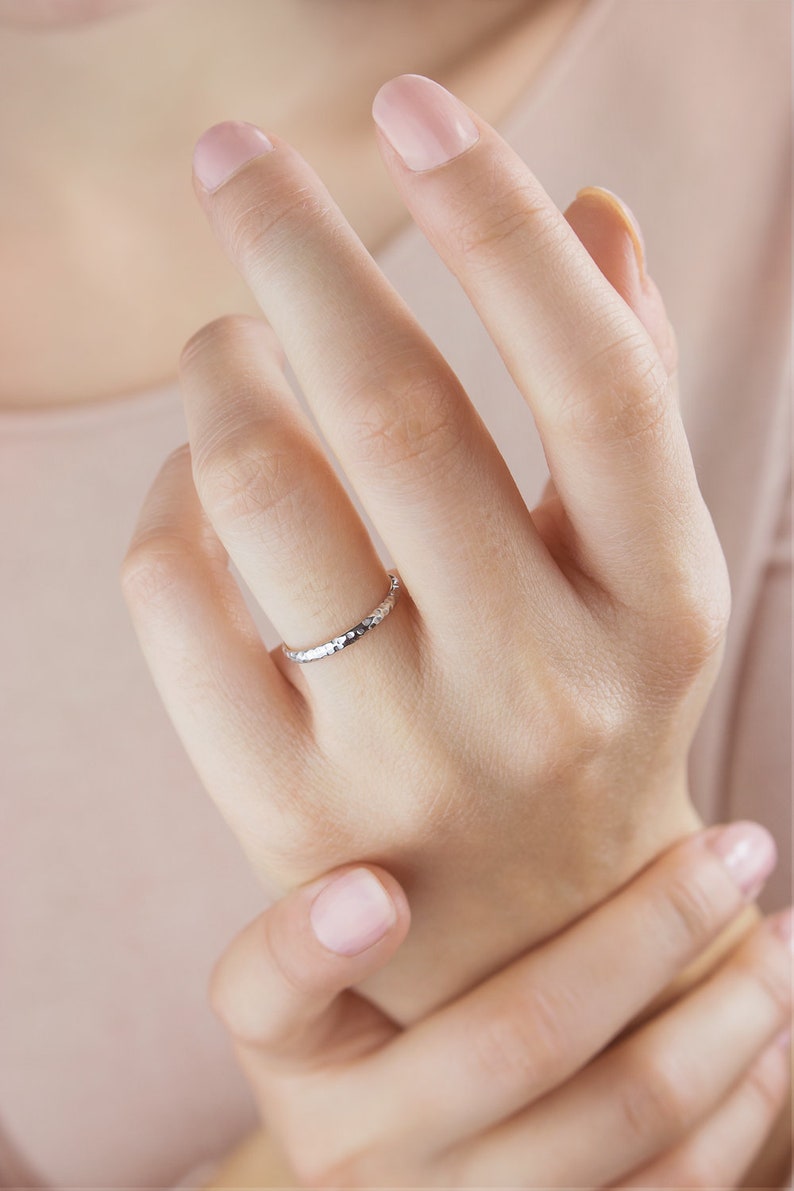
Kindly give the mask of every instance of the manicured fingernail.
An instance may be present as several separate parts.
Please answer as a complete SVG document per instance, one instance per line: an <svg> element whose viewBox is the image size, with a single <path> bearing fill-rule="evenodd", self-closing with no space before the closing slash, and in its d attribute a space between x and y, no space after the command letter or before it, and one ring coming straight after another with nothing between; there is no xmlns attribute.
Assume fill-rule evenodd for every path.
<svg viewBox="0 0 794 1191"><path fill-rule="evenodd" d="M408 168L418 172L433 169L445 164L472 147L479 139L479 130L462 104L440 84L421 75L405 74L391 80L381 87L373 102L372 112L375 122Z"/></svg>
<svg viewBox="0 0 794 1191"><path fill-rule="evenodd" d="M313 902L310 912L311 925L319 942L330 951L343 956L352 956L360 953L381 939L396 922L395 907L384 887L368 869L355 869L325 886Z"/></svg>
<svg viewBox="0 0 794 1191"><path fill-rule="evenodd" d="M734 881L749 900L755 897L777 862L777 851L774 839L766 829L753 822L739 822L714 830L707 838L708 846L718 855Z"/></svg>
<svg viewBox="0 0 794 1191"><path fill-rule="evenodd" d="M776 916L773 922L773 929L778 936L794 953L794 911L790 908Z"/></svg>
<svg viewBox="0 0 794 1191"><path fill-rule="evenodd" d="M590 195L607 204L621 219L631 239L641 279L646 276L646 251L644 237L638 220L626 203L618 195L604 187L596 186L587 186L577 192L576 198Z"/></svg>
<svg viewBox="0 0 794 1191"><path fill-rule="evenodd" d="M208 191L215 191L238 169L247 162L272 150L274 146L264 133L253 124L243 121L226 121L208 128L196 142L193 155L193 169L197 178Z"/></svg>

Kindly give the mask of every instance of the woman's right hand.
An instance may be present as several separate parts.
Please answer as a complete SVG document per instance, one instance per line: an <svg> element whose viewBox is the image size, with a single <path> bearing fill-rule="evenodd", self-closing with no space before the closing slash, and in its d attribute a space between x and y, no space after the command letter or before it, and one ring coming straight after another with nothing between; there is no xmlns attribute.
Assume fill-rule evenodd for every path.
<svg viewBox="0 0 794 1191"><path fill-rule="evenodd" d="M764 830L749 823L707 830L674 847L600 907L469 993L404 1030L348 989L387 964L407 934L409 914L404 892L384 869L346 867L290 894L241 932L214 970L212 1004L226 1025L270 1132L301 1185L316 1187L406 1186L641 1187L737 1187L783 1105L789 1080L786 1028L790 1015L791 910L760 923L717 971L673 1007L628 1033L627 1027L755 896L774 861L774 845Z"/></svg>

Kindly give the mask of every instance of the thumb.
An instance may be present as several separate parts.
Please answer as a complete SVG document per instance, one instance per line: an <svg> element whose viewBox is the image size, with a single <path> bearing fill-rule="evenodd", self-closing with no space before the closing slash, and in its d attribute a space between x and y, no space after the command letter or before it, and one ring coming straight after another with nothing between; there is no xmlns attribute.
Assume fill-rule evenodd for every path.
<svg viewBox="0 0 794 1191"><path fill-rule="evenodd" d="M644 239L638 221L627 205L614 193L602 187L588 186L578 191L575 199L565 211L565 217L607 279L633 310L648 331L671 377L676 373L678 364L676 337L657 286L647 274Z"/></svg>
<svg viewBox="0 0 794 1191"><path fill-rule="evenodd" d="M294 1066L302 1070L353 1057L392 1036L395 1026L368 1002L348 991L387 963L407 935L411 915L403 889L389 873L375 865L348 865L285 895L239 933L214 968L209 987L211 1005L231 1035L248 1074L255 1084L275 1061L282 1070Z"/></svg>

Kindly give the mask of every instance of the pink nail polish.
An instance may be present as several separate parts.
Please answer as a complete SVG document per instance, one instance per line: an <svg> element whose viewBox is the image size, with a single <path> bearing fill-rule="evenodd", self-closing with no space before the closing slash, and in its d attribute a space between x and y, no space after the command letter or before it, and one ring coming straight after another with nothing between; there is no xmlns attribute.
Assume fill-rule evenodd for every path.
<svg viewBox="0 0 794 1191"><path fill-rule="evenodd" d="M267 136L253 124L243 121L226 121L208 128L196 142L193 155L193 169L197 178L209 192L216 190L238 169L249 161L270 151L274 148Z"/></svg>
<svg viewBox="0 0 794 1191"><path fill-rule="evenodd" d="M449 162L473 146L479 139L479 129L461 103L438 83L421 75L405 74L391 80L381 87L374 99L372 112L375 122L408 168L418 172L434 169Z"/></svg>
<svg viewBox="0 0 794 1191"><path fill-rule="evenodd" d="M773 838L765 828L753 822L738 822L716 830L707 839L708 846L719 856L723 864L746 898L751 899L758 893L777 862L777 849Z"/></svg>
<svg viewBox="0 0 794 1191"><path fill-rule="evenodd" d="M353 956L365 950L382 938L396 921L396 912L393 902L380 882L368 869L354 869L324 887L311 905L310 919L313 930L320 943L329 950L342 956Z"/></svg>

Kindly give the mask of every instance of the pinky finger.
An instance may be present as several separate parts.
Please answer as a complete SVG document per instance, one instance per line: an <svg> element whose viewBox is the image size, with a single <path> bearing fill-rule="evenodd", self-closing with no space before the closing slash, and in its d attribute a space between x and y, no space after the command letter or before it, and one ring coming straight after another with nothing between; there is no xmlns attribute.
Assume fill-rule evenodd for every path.
<svg viewBox="0 0 794 1191"><path fill-rule="evenodd" d="M279 791L289 790L291 778L273 758L302 756L304 736L301 697L280 671L267 650L228 563L228 555L208 519L194 486L190 447L186 443L167 457L147 494L119 573L122 591L145 659L164 705L200 777L222 814L241 838L251 837L253 824L262 824L267 806L279 807ZM250 742L255 740L259 751L252 760Z"/></svg>
<svg viewBox="0 0 794 1191"><path fill-rule="evenodd" d="M781 1038L763 1052L733 1091L713 1114L679 1146L614 1186L619 1191L638 1188L701 1188L716 1191L741 1187L744 1176L759 1154L786 1102L790 1081L789 1043Z"/></svg>

